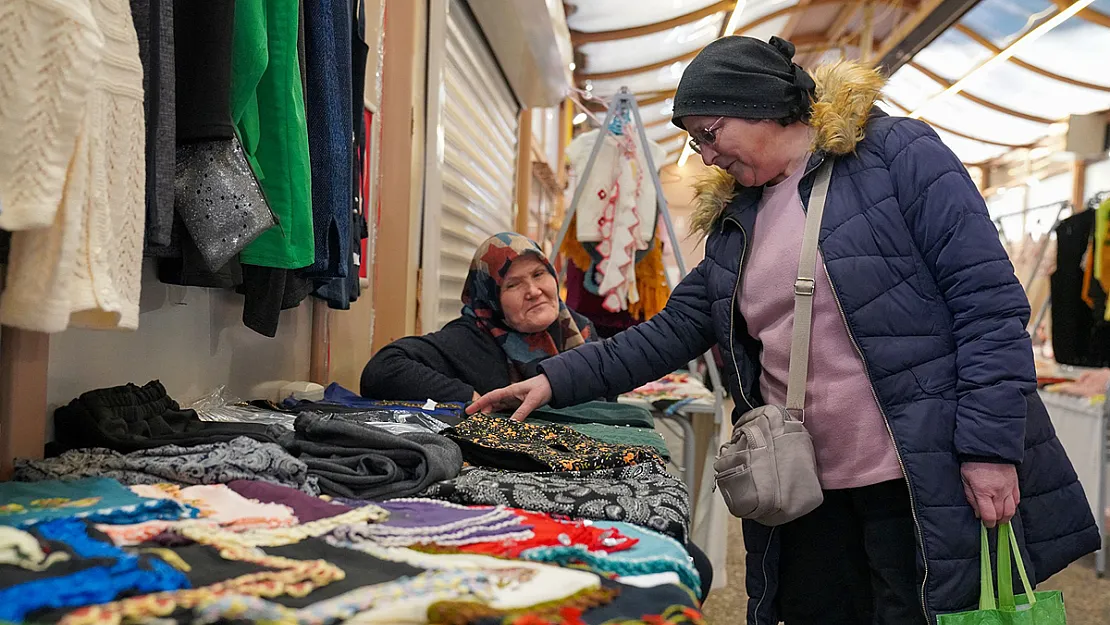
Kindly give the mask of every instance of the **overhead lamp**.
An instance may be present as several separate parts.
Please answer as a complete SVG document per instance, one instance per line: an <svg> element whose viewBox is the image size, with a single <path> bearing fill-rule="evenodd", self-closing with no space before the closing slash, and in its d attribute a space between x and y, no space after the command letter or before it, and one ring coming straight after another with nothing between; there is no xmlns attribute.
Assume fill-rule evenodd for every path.
<svg viewBox="0 0 1110 625"><path fill-rule="evenodd" d="M738 0L732 12L723 32L723 36L732 36L740 26L740 17L741 17L746 5L746 0Z"/></svg>
<svg viewBox="0 0 1110 625"><path fill-rule="evenodd" d="M587 113L581 112L574 117L572 121L573 125L578 125L586 121L587 117Z"/></svg>
<svg viewBox="0 0 1110 625"><path fill-rule="evenodd" d="M909 115L910 118L919 119L925 109L934 104L962 92L970 79L979 74L999 64L1006 62L1022 49L1035 41L1092 4L1095 0L1078 0L1066 9L1058 13L1048 20L1025 34L994 56L982 63L942 92L929 99Z"/></svg>
<svg viewBox="0 0 1110 625"><path fill-rule="evenodd" d="M679 167L684 167L686 163L689 159L694 153L687 136L687 139L683 146L683 150L681 154L677 163Z"/></svg>

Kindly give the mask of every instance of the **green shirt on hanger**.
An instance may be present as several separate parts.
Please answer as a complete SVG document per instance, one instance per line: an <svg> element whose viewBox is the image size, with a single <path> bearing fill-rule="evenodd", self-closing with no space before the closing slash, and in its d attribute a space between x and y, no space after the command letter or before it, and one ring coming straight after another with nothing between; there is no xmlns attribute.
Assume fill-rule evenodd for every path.
<svg viewBox="0 0 1110 625"><path fill-rule="evenodd" d="M276 226L263 233L240 253L242 263L276 268L293 269L309 266L314 262L314 239L310 190L311 178L304 99L298 56L299 0L238 0L236 4L231 95L232 117L248 157L278 222Z"/></svg>

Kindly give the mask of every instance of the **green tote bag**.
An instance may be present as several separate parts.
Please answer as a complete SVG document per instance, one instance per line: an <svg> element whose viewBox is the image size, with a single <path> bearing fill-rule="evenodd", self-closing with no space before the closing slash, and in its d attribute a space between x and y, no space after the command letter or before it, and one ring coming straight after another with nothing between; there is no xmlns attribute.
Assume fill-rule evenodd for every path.
<svg viewBox="0 0 1110 625"><path fill-rule="evenodd" d="M937 625L1065 625L1066 619L1063 595L1058 591L1034 592L1028 578L1016 539L1009 524L999 525L998 536L998 596L996 602L986 527L981 527L981 587L979 605L977 610L938 616ZM1011 553L1017 566L1025 594L1014 596L1011 569Z"/></svg>

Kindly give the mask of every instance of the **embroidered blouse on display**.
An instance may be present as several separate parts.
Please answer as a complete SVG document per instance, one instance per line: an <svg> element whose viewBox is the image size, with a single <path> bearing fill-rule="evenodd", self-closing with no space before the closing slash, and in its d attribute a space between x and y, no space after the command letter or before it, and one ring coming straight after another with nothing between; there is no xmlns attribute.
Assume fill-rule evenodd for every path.
<svg viewBox="0 0 1110 625"><path fill-rule="evenodd" d="M634 466L594 471L552 473L520 473L492 471L483 469L466 469L456 478L433 485L422 496L465 505L499 505L586 519L624 521L666 534L685 544L690 518L688 491L684 483L657 464L643 464Z"/></svg>
<svg viewBox="0 0 1110 625"><path fill-rule="evenodd" d="M130 554L95 536L84 521L64 518L44 521L35 525L31 532L39 540L64 545L70 552L70 560L56 565L44 572L23 577L24 581L0 588L0 621L21 622L41 610L69 608L109 602L124 594L141 594L186 588L190 585L184 575L158 558L147 554ZM6 580L19 579L4 565L0 565Z"/></svg>
<svg viewBox="0 0 1110 625"><path fill-rule="evenodd" d="M33 484L14 482L0 483L0 524L24 527L52 519L65 518L82 518L90 521L109 524L127 524L155 520L176 520L196 517L197 509L170 499L150 499L138 496L114 480L103 478L87 478L82 480L38 482Z"/></svg>
<svg viewBox="0 0 1110 625"><path fill-rule="evenodd" d="M645 463L663 463L659 454L650 448L602 443L561 425L519 422L505 418L478 414L445 431L444 435L457 443L463 451L464 459L472 465L520 471L579 471L601 469Z"/></svg>

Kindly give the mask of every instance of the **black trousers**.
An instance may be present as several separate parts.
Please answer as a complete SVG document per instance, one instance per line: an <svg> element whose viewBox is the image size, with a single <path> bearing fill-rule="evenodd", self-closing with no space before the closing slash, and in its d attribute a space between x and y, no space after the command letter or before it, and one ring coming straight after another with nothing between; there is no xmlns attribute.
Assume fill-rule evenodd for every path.
<svg viewBox="0 0 1110 625"><path fill-rule="evenodd" d="M927 621L922 611L916 537L907 484L903 479L860 488L824 491L824 503L813 512L781 527L780 584L778 596L781 616L786 625L925 625Z"/></svg>

